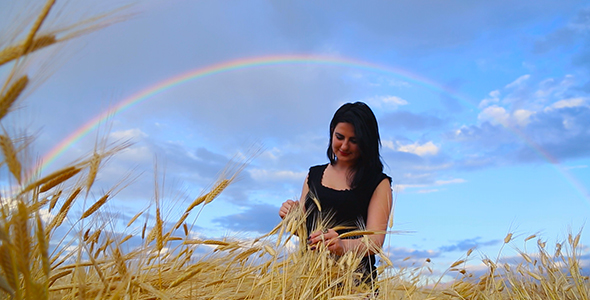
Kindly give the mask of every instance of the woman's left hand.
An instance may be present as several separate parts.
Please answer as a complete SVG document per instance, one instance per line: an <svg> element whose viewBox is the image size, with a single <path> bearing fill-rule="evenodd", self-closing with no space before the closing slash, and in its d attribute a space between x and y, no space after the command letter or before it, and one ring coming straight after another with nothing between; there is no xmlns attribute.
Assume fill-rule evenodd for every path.
<svg viewBox="0 0 590 300"><path fill-rule="evenodd" d="M307 243L311 246L310 250L316 250L319 246L322 242L326 248L332 253L339 255L343 255L345 251L344 248L343 241L338 237L339 235L335 230L331 229L323 229L325 230L320 230L312 232L308 239Z"/></svg>

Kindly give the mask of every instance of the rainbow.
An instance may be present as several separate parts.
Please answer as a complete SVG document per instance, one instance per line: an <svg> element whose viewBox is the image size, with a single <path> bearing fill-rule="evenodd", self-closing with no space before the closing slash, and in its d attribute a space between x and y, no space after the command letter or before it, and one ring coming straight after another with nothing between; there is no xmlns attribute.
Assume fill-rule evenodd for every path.
<svg viewBox="0 0 590 300"><path fill-rule="evenodd" d="M68 136L48 152L43 158L39 171L44 170L70 147L100 125L105 120L125 111L133 106L185 83L201 78L242 69L280 65L307 65L311 64L346 67L367 70L371 72L385 73L435 92L448 95L463 102L468 105L474 106L463 97L457 97L457 93L428 79L407 71L349 58L315 55L276 55L274 56L267 56L237 59L199 68L167 79L140 91L124 99L109 109L104 111L90 120Z"/></svg>
<svg viewBox="0 0 590 300"><path fill-rule="evenodd" d="M68 136L53 148L42 158L41 163L36 172L41 173L71 146L91 132L107 119L125 111L131 107L185 83L201 78L231 71L268 66L289 65L316 65L344 67L365 70L375 73L382 73L405 81L424 88L433 92L446 95L458 100L469 107L475 108L476 104L456 92L429 79L405 70L350 58L343 57L316 55L272 55L237 59L219 63L192 70L159 82L124 99L109 109L104 111L90 120ZM554 166L579 193L590 202L590 198L583 185L579 182L566 170L560 166L557 160L516 128L504 126L510 131L524 141L529 147Z"/></svg>

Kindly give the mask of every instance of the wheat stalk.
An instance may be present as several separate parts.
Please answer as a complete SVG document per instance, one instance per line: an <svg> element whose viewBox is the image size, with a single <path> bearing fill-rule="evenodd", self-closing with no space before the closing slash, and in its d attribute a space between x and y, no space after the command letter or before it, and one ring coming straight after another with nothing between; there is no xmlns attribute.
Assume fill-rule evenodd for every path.
<svg viewBox="0 0 590 300"><path fill-rule="evenodd" d="M33 41L36 34L40 28L42 24L46 18L50 10L55 3L55 0L48 0L39 15L28 34L23 45L23 54L29 53L29 49Z"/></svg>
<svg viewBox="0 0 590 300"><path fill-rule="evenodd" d="M185 212L187 213L189 212L195 207L204 202L207 198L209 194L205 194L195 199L188 207ZM180 223L182 223L181 221ZM188 217L188 214L187 215Z"/></svg>

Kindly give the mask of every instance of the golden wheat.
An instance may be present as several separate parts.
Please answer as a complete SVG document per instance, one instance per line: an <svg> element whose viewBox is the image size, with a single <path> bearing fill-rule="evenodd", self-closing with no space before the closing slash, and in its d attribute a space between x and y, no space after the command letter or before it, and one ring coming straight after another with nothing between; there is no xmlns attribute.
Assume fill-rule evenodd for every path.
<svg viewBox="0 0 590 300"><path fill-rule="evenodd" d="M57 203L57 202L61 196L61 195L63 191L61 190L58 191L58 192L53 195L52 196L49 206L48 211L51 212L55 207Z"/></svg>
<svg viewBox="0 0 590 300"><path fill-rule="evenodd" d="M89 170L86 181L86 187L87 193L89 192L96 178L101 161L101 156L97 153L95 152L92 157L90 161L89 168Z"/></svg>
<svg viewBox="0 0 590 300"><path fill-rule="evenodd" d="M2 268L7 282L11 289L7 292L12 292L11 295L16 290L19 283L19 279L17 267L15 263L15 259L11 250L6 242L3 242L0 246L0 265Z"/></svg>
<svg viewBox="0 0 590 300"><path fill-rule="evenodd" d="M6 163L11 173L20 185L21 181L22 168L13 144L11 139L4 135L0 135L0 148L4 155Z"/></svg>
<svg viewBox="0 0 590 300"><path fill-rule="evenodd" d="M512 238L513 233L512 235L512 233L508 233L506 237L504 239L504 243L506 244L510 242Z"/></svg>
<svg viewBox="0 0 590 300"><path fill-rule="evenodd" d="M128 227L136 221L144 212L145 211L141 211L139 212L134 216L133 216L127 224L126 227Z"/></svg>
<svg viewBox="0 0 590 300"><path fill-rule="evenodd" d="M207 204L214 200L229 184L230 182L231 181L227 179L223 179L220 183L211 190L206 196L205 200L205 204Z"/></svg>
<svg viewBox="0 0 590 300"><path fill-rule="evenodd" d="M64 172L61 172L54 177L49 180L44 184L40 187L39 192L42 193L47 191L61 183L62 183L69 179L80 172L81 168L74 167L70 167L66 169L68 170L61 170ZM37 187L40 184L36 184Z"/></svg>
<svg viewBox="0 0 590 300"><path fill-rule="evenodd" d="M0 119L4 118L4 117L9 111L12 106L26 87L29 81L28 76L24 75L17 80L9 87L4 95L0 95Z"/></svg>
<svg viewBox="0 0 590 300"><path fill-rule="evenodd" d="M41 259L42 270L45 278L49 278L50 271L50 267L48 249L48 244L46 239L45 232L41 219L40 215L37 211L36 216L36 231L37 243L39 251L39 256Z"/></svg>
<svg viewBox="0 0 590 300"><path fill-rule="evenodd" d="M84 219L88 217L94 213L103 205L107 202L109 195L110 194L105 194L88 209L84 212L80 218L80 219Z"/></svg>
<svg viewBox="0 0 590 300"><path fill-rule="evenodd" d="M163 231L163 223L160 214L160 209L156 207L156 224L155 228L156 244L158 251L161 251L164 245L163 244L163 235L162 237Z"/></svg>
<svg viewBox="0 0 590 300"><path fill-rule="evenodd" d="M75 199L81 191L81 188L78 188L69 196L61 207L60 210L56 216L52 219L50 223L47 227L47 234L53 230L55 228L59 227L62 223L70 209Z"/></svg>

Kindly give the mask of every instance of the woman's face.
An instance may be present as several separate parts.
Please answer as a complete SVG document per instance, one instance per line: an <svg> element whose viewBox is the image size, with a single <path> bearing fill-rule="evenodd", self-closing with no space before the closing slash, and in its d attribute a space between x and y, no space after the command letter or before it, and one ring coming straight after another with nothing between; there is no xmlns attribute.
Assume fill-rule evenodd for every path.
<svg viewBox="0 0 590 300"><path fill-rule="evenodd" d="M336 155L338 163L354 164L360 156L360 151L355 134L354 128L352 124L342 122L337 124L333 132L332 139L332 152Z"/></svg>

